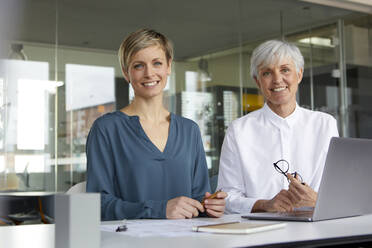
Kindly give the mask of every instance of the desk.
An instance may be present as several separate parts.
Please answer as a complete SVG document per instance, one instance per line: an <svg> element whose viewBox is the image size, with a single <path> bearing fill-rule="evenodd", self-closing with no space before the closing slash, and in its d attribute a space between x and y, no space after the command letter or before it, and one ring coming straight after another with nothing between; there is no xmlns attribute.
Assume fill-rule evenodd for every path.
<svg viewBox="0 0 372 248"><path fill-rule="evenodd" d="M221 247L244 247L264 245L277 243L298 242L345 237L345 239L361 235L368 235L369 241L372 242L372 215L338 219L311 223L293 222L287 222L287 226L283 229L281 229L247 235L205 234L199 236L187 237L146 237L138 238L110 232L101 232L101 248L132 247L175 247L179 248L186 247L201 247L205 248L210 247L216 248ZM31 225L27 226L22 226L0 227L0 247L15 248L25 247L32 248L49 248L54 247L54 225ZM241 219L239 215L224 215L223 219L228 221ZM112 224L120 222L103 222L103 224Z"/></svg>
<svg viewBox="0 0 372 248"><path fill-rule="evenodd" d="M143 237L141 238L131 237L115 233L101 232L101 247L106 248L110 248L123 247L123 244L127 244L130 247L175 247L179 248L186 247L211 247L215 248L220 247L243 247L263 245L268 244L315 240L357 236L362 235L369 235L370 242L372 242L372 215L338 219L310 223L300 222L287 222L287 226L282 229L275 230L245 235L211 234L190 238L186 237ZM240 220L240 215L224 215L223 219L227 221ZM258 221L261 223L266 221ZM113 222L107 223L112 224Z"/></svg>

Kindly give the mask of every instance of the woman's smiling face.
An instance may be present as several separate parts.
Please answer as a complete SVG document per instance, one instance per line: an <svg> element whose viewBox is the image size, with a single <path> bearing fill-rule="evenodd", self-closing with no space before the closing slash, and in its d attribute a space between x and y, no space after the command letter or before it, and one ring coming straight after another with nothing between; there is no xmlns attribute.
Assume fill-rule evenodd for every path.
<svg viewBox="0 0 372 248"><path fill-rule="evenodd" d="M271 106L278 106L296 103L296 93L298 89L299 84L302 79L302 69L297 73L296 67L293 61L289 56L271 65L259 67L258 75L255 79L258 86L265 98L268 105Z"/></svg>
<svg viewBox="0 0 372 248"><path fill-rule="evenodd" d="M133 55L129 64L128 71L125 75L125 77L131 84L135 93L135 95L144 98L150 98L162 94L163 89L166 85L168 76L171 72L171 61L167 61L166 56L164 50L159 46L155 45L143 49L139 51Z"/></svg>

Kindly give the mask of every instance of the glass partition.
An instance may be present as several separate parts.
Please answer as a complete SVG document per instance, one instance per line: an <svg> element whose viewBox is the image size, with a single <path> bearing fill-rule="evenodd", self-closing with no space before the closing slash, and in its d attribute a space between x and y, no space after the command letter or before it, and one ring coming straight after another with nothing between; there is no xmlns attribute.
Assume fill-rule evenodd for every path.
<svg viewBox="0 0 372 248"><path fill-rule="evenodd" d="M372 139L372 105L369 103L372 96L372 17L370 14L345 20L344 26L345 46L345 53L346 75L347 82L346 86L347 90L347 106L346 104L348 136L353 137L367 138Z"/></svg>
<svg viewBox="0 0 372 248"><path fill-rule="evenodd" d="M55 109L58 90L64 83L55 79L55 51L53 42L45 45L39 37L40 33L46 39L55 41L55 21L56 7L53 1L47 3L43 11L43 15L33 19L33 23L27 23L33 12L38 8L38 4L24 1L13 1L5 0L0 3L0 109L0 191L54 191L54 168L52 162L55 156L56 113ZM42 22L45 16L51 17L53 22ZM33 30L26 28L26 24L31 25Z"/></svg>

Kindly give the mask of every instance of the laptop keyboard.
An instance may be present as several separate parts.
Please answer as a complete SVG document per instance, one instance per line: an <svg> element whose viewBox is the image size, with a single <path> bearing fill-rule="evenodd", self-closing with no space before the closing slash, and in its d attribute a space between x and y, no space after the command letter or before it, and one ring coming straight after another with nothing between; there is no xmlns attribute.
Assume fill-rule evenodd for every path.
<svg viewBox="0 0 372 248"><path fill-rule="evenodd" d="M313 213L313 211L293 211L291 212L279 212L275 214L278 214L279 216L288 217L312 217Z"/></svg>

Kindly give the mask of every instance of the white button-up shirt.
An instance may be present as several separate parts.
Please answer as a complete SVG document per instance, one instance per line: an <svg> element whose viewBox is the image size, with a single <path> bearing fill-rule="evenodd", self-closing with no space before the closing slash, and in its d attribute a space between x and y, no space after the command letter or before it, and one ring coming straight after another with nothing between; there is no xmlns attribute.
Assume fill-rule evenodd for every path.
<svg viewBox="0 0 372 248"><path fill-rule="evenodd" d="M248 114L232 122L226 133L221 152L218 181L217 188L229 193L226 202L226 213L250 213L255 202L260 199L272 199L281 189L288 189L289 183L284 175L275 170L273 164L282 158L289 162L289 172L298 172L306 183L316 191L318 190L331 137L338 136L337 122L331 115L324 113L305 109L296 105L295 111L289 117L283 118L274 113L266 103L263 108Z"/></svg>

